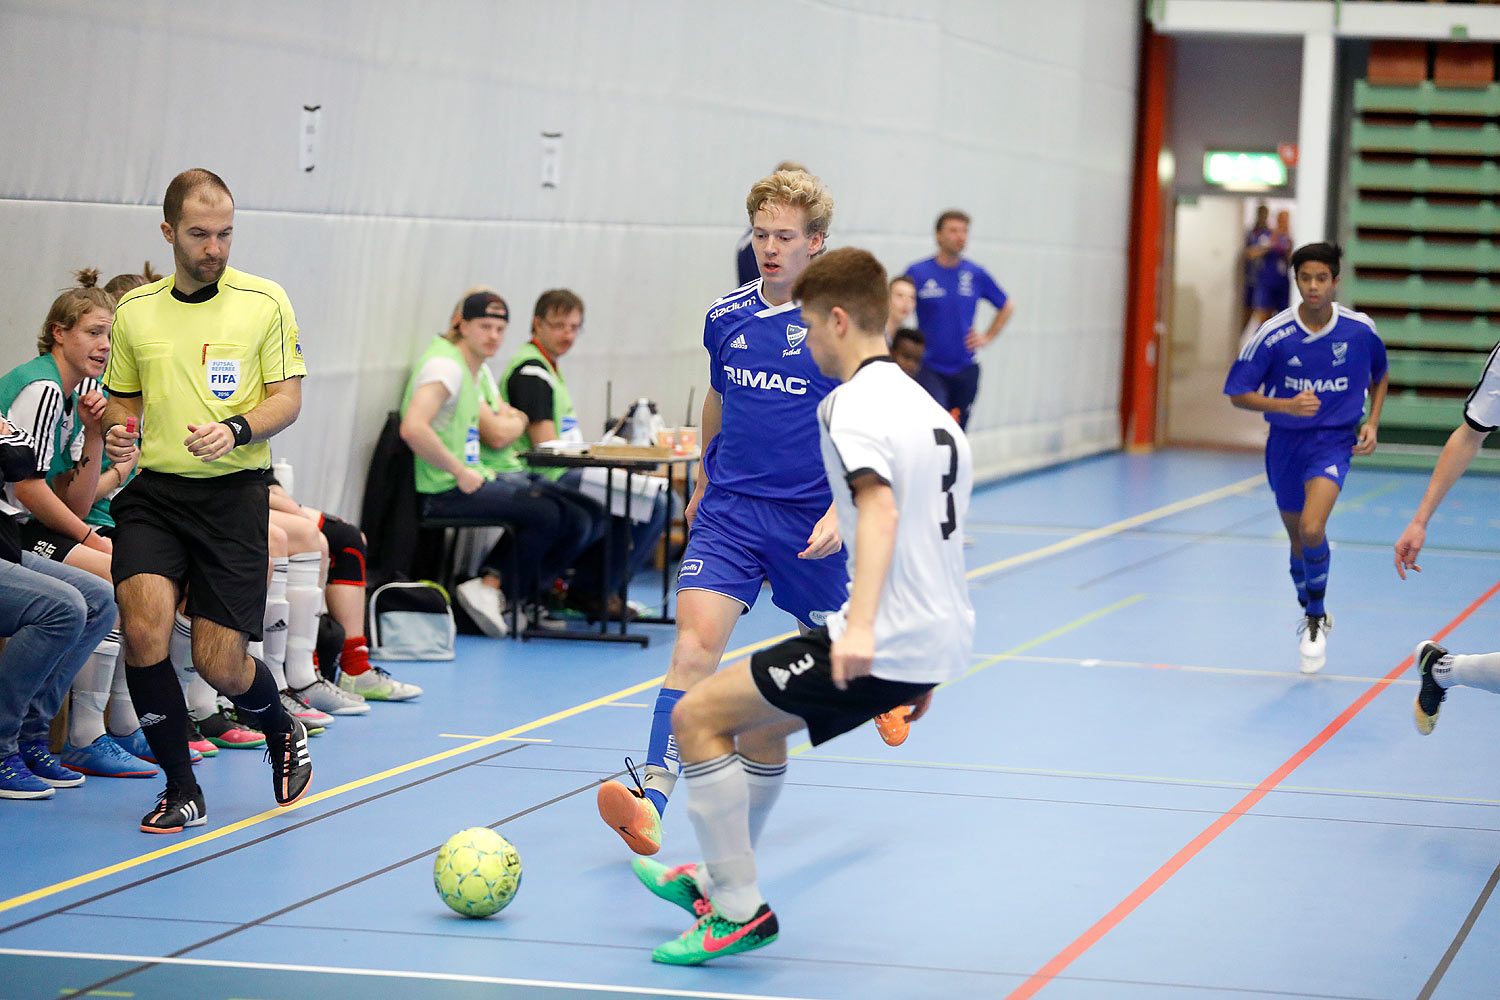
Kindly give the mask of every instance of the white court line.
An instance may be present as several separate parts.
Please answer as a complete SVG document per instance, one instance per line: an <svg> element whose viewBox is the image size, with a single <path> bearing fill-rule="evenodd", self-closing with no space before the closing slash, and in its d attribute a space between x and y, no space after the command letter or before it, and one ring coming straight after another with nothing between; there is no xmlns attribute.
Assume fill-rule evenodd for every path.
<svg viewBox="0 0 1500 1000"><path fill-rule="evenodd" d="M505 737L500 741L507 742L540 743L551 743L552 739L542 738L512 737ZM483 740L489 737L476 735L443 733L438 733L439 738L471 740Z"/></svg>
<svg viewBox="0 0 1500 1000"><path fill-rule="evenodd" d="M1304 674L1299 671L1280 671L1249 668L1216 667L1132 661L1122 661L1091 658L1055 657L1021 654L1007 654L1002 657L1008 660L1073 665L1089 668L1104 667L1177 671L1263 678L1312 679L1366 683L1380 683L1381 679L1364 676L1317 673L1313 674ZM1420 680L1399 678L1383 682L1392 685L1419 686Z"/></svg>
<svg viewBox="0 0 1500 1000"><path fill-rule="evenodd" d="M610 702L605 705L600 707L642 708L648 708L653 706L643 703L617 702Z"/></svg>
<svg viewBox="0 0 1500 1000"><path fill-rule="evenodd" d="M807 1000L784 996L683 990L644 986L626 986L525 979L446 973L417 972L404 970L379 970L339 967L132 955L0 948L0 956L35 957L223 968L332 974L428 981L439 981L576 990L589 990L611 993L672 997L703 998L707 1000Z"/></svg>

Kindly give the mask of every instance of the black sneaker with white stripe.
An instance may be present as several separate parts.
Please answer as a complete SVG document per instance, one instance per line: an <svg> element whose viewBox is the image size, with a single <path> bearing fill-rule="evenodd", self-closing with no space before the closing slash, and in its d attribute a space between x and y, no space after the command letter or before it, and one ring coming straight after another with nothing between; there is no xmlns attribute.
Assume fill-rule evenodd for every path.
<svg viewBox="0 0 1500 1000"><path fill-rule="evenodd" d="M157 806L142 819L140 828L142 832L162 834L180 832L187 827L204 825L206 821L206 805L201 789L196 786L189 791L170 783L159 796Z"/></svg>
<svg viewBox="0 0 1500 1000"><path fill-rule="evenodd" d="M301 798L310 784L312 768L308 746L308 731L300 719L293 717L293 730L288 733L265 732L267 745L266 758L271 765L276 802L281 806L289 806Z"/></svg>

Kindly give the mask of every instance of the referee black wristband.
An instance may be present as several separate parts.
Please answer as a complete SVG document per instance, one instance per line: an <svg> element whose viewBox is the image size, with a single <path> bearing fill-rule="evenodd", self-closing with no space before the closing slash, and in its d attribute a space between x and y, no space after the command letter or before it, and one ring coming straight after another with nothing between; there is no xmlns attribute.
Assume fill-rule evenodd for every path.
<svg viewBox="0 0 1500 1000"><path fill-rule="evenodd" d="M250 443L252 439L252 432L247 420L243 416L235 415L220 422L231 429L234 439L234 446L239 447Z"/></svg>

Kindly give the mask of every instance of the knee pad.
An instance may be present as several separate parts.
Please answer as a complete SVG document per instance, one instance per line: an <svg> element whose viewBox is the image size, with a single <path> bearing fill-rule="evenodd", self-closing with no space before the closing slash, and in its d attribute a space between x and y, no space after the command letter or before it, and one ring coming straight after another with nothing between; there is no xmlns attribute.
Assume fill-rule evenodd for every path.
<svg viewBox="0 0 1500 1000"><path fill-rule="evenodd" d="M337 517L323 514L319 526L329 544L329 583L364 586L366 582L366 573L365 569L367 550L362 534L357 527Z"/></svg>

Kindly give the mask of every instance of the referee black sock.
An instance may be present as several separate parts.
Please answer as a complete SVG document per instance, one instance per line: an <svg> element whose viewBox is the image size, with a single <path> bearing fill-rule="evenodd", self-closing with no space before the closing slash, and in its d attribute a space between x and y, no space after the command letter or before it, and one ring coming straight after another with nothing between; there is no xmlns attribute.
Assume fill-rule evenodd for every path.
<svg viewBox="0 0 1500 1000"><path fill-rule="evenodd" d="M244 693L226 695L237 708L253 716L262 731L268 733L290 733L293 729L293 720L282 704L276 682L267 666L260 658L251 656L255 669L254 677L250 686Z"/></svg>
<svg viewBox="0 0 1500 1000"><path fill-rule="evenodd" d="M188 712L184 696L172 663L169 658L151 666L126 666L126 678L131 699L152 752L170 784L190 792L198 787L192 769L187 738Z"/></svg>

